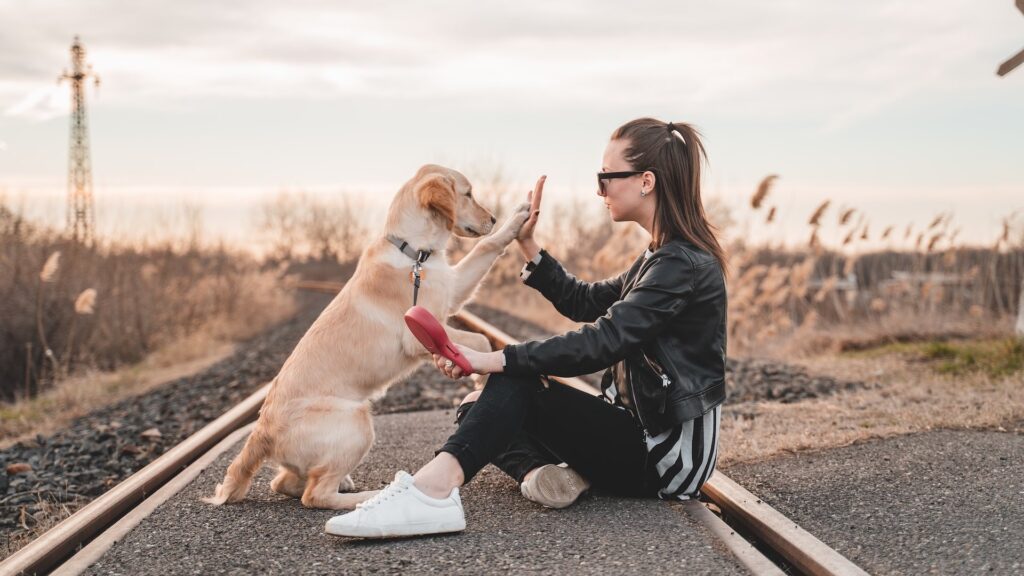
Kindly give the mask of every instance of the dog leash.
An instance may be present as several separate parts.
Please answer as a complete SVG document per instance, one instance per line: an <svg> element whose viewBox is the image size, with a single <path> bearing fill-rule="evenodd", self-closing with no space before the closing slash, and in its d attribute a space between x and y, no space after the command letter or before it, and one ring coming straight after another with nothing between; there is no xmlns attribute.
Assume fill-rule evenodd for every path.
<svg viewBox="0 0 1024 576"><path fill-rule="evenodd" d="M416 251L412 249L406 241L391 235L387 235L387 239L403 253L414 260L412 268L412 273L414 286L413 299L414 307L417 303L422 274L422 264L429 258L432 253L430 250L422 250Z"/></svg>

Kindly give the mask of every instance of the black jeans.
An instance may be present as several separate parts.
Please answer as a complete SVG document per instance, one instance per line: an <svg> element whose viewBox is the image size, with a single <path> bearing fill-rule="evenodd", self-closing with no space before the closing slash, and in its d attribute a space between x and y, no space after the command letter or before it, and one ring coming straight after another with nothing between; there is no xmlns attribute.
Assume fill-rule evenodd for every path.
<svg viewBox="0 0 1024 576"><path fill-rule="evenodd" d="M630 413L599 398L565 385L535 376L512 376L496 373L491 375L478 400L463 405L457 430L438 452L449 452L459 461L467 482L488 463L492 463L520 483L530 469L546 464L566 463L596 487L620 495L653 497L656 493L656 478L646 469L647 451L642 430Z"/></svg>

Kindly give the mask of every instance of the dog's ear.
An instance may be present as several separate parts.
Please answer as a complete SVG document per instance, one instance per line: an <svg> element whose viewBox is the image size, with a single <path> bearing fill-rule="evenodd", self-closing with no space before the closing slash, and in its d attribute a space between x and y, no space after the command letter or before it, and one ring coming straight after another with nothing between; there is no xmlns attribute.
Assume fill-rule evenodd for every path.
<svg viewBox="0 0 1024 576"><path fill-rule="evenodd" d="M417 182L415 188L415 194L421 206L427 209L432 210L446 220L446 226L448 230L452 230L456 221L456 194L452 180L443 174L433 173L420 178Z"/></svg>

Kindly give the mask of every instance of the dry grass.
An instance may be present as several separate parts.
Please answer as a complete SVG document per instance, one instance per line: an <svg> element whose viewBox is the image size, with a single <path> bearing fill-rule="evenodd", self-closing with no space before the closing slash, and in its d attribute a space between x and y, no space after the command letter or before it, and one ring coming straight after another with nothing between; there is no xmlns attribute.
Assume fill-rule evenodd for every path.
<svg viewBox="0 0 1024 576"><path fill-rule="evenodd" d="M808 326L801 330L795 330L785 338L774 341L759 342L756 354L778 358L801 358L824 354L873 349L891 344L919 342L940 342L952 339L974 338L981 339L992 339L1007 336L1012 330L1008 317L998 322L987 318L963 314L954 316L924 315L906 311L898 311L873 319L850 320L845 323L829 323L819 326Z"/></svg>
<svg viewBox="0 0 1024 576"><path fill-rule="evenodd" d="M1024 372L1019 371L994 378L984 371L952 375L940 373L940 363L923 364L900 350L882 350L872 354L826 355L805 359L799 362L810 370L843 378L875 383L872 388L791 404L763 402L726 406L723 417L721 463L725 468L732 464L761 460L786 452L837 447L860 441L943 428L999 429L1005 426L1024 427Z"/></svg>
<svg viewBox="0 0 1024 576"><path fill-rule="evenodd" d="M4 549L0 549L0 560L5 559L25 546L49 530L87 504L85 499L69 502L59 502L48 500L39 500L37 505L38 511L33 515L29 515L26 507L22 507L18 520L22 528L14 532L5 533Z"/></svg>
<svg viewBox="0 0 1024 576"><path fill-rule="evenodd" d="M764 402L727 406L723 424L722 465L768 458L781 452L835 447L862 440L929 430L935 428L995 428L1024 423L1024 344L1011 336L1024 280L1024 235L1013 239L1014 214L1004 219L1001 236L989 248L957 245L952 214L939 214L924 227L907 224L900 248L890 225L879 238L889 244L886 250L866 251L859 245L870 238L868 220L854 208L842 208L831 230L822 219L831 202L826 200L815 209L808 221L812 237L806 248L774 249L737 243L732 251L737 280L730 286L730 353L765 356L802 364L812 371L875 384L869 388L791 404Z"/></svg>
<svg viewBox="0 0 1024 576"><path fill-rule="evenodd" d="M221 342L247 338L294 312L293 295L285 286L278 269L223 245L204 247L193 238L187 241L169 239L154 243L128 244L103 238L93 247L73 242L57 231L34 224L0 203L0 335L0 400L8 402L32 398L56 388L71 376L97 370L110 371L137 363L158 350L203 338Z"/></svg>

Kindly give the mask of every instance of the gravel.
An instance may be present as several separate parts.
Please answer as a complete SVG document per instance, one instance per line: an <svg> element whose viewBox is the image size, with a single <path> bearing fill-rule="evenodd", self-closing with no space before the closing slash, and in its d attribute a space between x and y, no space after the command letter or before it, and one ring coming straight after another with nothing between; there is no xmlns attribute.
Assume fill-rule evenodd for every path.
<svg viewBox="0 0 1024 576"><path fill-rule="evenodd" d="M174 380L153 391L117 403L73 421L66 429L0 449L0 513L0 531L9 543L12 536L39 523L56 506L78 507L114 486L217 417L273 378L309 325L332 298L326 295L302 294L302 308L296 317L241 345L234 355L195 375ZM775 362L729 359L727 381L731 402L762 400L790 402L864 385L839 381L826 377L809 375L800 369ZM394 387L373 406L376 414L449 408L473 388L470 379L448 380L427 363ZM470 310L520 340L549 337L545 330L504 312L473 304ZM598 386L601 374L583 376L592 385Z"/></svg>

